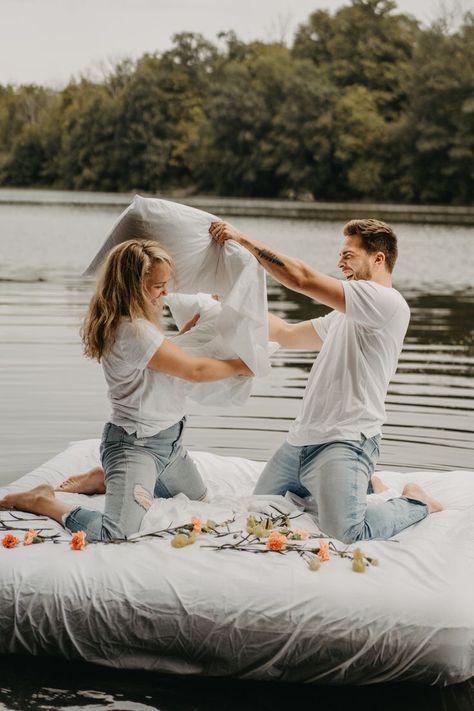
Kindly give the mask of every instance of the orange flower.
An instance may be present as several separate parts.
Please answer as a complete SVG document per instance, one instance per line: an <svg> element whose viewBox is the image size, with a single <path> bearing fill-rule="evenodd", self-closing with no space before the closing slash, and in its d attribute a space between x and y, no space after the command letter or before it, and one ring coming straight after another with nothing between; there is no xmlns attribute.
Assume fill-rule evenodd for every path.
<svg viewBox="0 0 474 711"><path fill-rule="evenodd" d="M30 529L25 533L23 543L25 545L31 545L34 541L34 539L38 536L37 531L33 529Z"/></svg>
<svg viewBox="0 0 474 711"><path fill-rule="evenodd" d="M86 540L85 542L86 534L84 531L78 531L73 534L70 541L69 545L72 550L83 550L86 546Z"/></svg>
<svg viewBox="0 0 474 711"><path fill-rule="evenodd" d="M319 553L318 554L321 561L326 561L330 560L329 545L327 540L320 539Z"/></svg>
<svg viewBox="0 0 474 711"><path fill-rule="evenodd" d="M200 534L202 531L202 523L200 519L194 516L191 520L192 525L193 523L193 527L192 531L197 534Z"/></svg>
<svg viewBox="0 0 474 711"><path fill-rule="evenodd" d="M308 540L310 536L309 532L307 530L301 529L296 529L294 532L299 539L300 540Z"/></svg>
<svg viewBox="0 0 474 711"><path fill-rule="evenodd" d="M287 540L285 536L277 531L272 531L267 539L266 545L269 550L273 550L277 551L284 550L286 547Z"/></svg>
<svg viewBox="0 0 474 711"><path fill-rule="evenodd" d="M7 548L11 548L16 547L18 543L18 540L13 534L9 533L3 536L2 543L3 547Z"/></svg>

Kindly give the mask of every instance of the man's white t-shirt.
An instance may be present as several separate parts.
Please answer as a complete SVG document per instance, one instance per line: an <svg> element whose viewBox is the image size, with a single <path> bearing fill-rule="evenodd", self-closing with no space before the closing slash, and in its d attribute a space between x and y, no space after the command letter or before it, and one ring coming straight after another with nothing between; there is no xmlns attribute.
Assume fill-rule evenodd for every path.
<svg viewBox="0 0 474 711"><path fill-rule="evenodd" d="M287 440L290 445L303 446L337 440L359 440L362 434L369 437L379 434L386 417L384 404L389 382L395 372L410 318L409 306L399 292L371 281L359 280L343 282L346 312L333 311L326 316L312 320L313 325L323 344L309 376L300 412L290 429Z"/></svg>
<svg viewBox="0 0 474 711"><path fill-rule="evenodd" d="M132 321L123 319L117 329L115 342L107 355L102 358L102 365L108 387L108 395L112 406L111 423L122 427L130 434L136 432L138 437L151 436L179 422L185 414L186 381L147 368L148 362L164 341L164 336L155 325L145 319L136 319Z"/></svg>

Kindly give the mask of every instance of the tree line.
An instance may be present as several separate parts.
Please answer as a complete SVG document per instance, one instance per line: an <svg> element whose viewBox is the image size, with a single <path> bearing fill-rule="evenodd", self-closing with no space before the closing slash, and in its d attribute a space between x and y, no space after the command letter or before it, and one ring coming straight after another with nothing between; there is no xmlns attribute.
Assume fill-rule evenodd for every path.
<svg viewBox="0 0 474 711"><path fill-rule="evenodd" d="M411 16L398 12L393 0L354 0L336 12L316 11L299 27L290 46L283 42L241 42L233 32L220 34L214 44L195 33L176 34L171 50L121 62L99 80L83 77L59 91L36 85L0 86L0 186L38 186L65 189L184 194L200 193L233 196L328 200L365 199L412 203L471 204L474 196L474 14L467 14L455 32L442 19L424 28Z"/></svg>

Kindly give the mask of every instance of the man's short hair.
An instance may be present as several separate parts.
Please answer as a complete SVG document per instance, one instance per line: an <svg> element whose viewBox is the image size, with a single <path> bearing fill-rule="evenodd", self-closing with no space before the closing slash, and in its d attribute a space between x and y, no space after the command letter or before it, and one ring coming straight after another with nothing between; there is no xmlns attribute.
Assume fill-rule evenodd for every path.
<svg viewBox="0 0 474 711"><path fill-rule="evenodd" d="M359 236L363 247L368 253L372 254L380 251L384 253L386 266L389 272L392 273L398 254L397 238L392 228L384 222L372 218L368 219L355 219L348 222L343 229L344 236Z"/></svg>

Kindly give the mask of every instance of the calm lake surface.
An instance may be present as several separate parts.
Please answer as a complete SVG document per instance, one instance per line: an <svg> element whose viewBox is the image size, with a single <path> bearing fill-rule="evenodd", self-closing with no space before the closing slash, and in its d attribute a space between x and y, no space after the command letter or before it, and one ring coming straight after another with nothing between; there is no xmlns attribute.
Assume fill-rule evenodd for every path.
<svg viewBox="0 0 474 711"><path fill-rule="evenodd" d="M0 206L0 485L19 477L66 447L70 441L99 437L109 410L101 367L83 357L78 332L92 289L91 282L80 277L122 209L57 206L37 206ZM411 322L397 372L391 383L386 401L387 415L379 469L427 470L474 469L474 435L474 230L470 228L399 224L400 257L394 273L394 285L403 293L411 308ZM255 382L253 395L243 407L228 410L217 408L191 413L186 438L189 447L266 461L282 440L297 412L314 353L279 350L273 359L273 374ZM281 250L301 257L320 270L339 276L336 266L342 224L332 223L254 218L233 220L241 229ZM325 313L327 309L269 280L269 308L287 320L302 320Z"/></svg>
<svg viewBox="0 0 474 711"><path fill-rule="evenodd" d="M55 206L0 205L0 486L35 468L76 440L99 437L109 412L101 367L83 357L78 332L93 286L80 275L98 249L122 208ZM394 272L394 286L402 292L411 307L411 322L397 372L390 385L379 470L471 470L474 476L474 228L397 224L401 256ZM243 407L227 410L213 408L191 413L185 439L190 448L266 461L281 442L297 412L314 353L279 350L273 358L274 369L269 377L255 382L253 395ZM142 684L123 696L124 680L114 679L101 686L101 672L84 674L77 686L70 680L62 688L52 682L39 693L38 685L20 693L21 679L10 665L9 682L0 682L0 710L37 708L50 709L197 709L228 708L222 685L214 704L202 702L203 688L180 700L168 687L159 703L154 695L146 695ZM342 224L337 223L258 218L232 218L232 222L246 232L335 276ZM269 310L287 319L298 321L327 313L327 309L270 281L268 285ZM256 695L262 708L270 708L270 687ZM78 696L74 689L93 689ZM115 696L103 691L113 687ZM278 690L271 703L278 703Z"/></svg>

